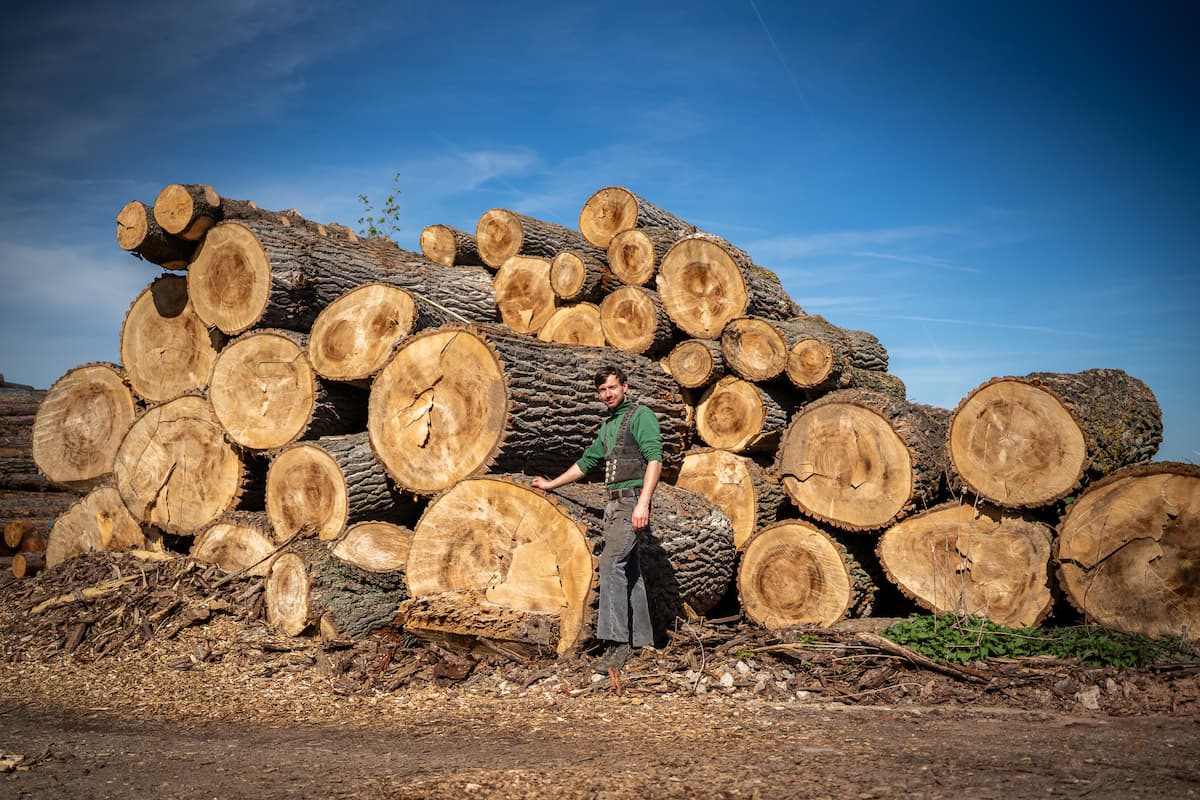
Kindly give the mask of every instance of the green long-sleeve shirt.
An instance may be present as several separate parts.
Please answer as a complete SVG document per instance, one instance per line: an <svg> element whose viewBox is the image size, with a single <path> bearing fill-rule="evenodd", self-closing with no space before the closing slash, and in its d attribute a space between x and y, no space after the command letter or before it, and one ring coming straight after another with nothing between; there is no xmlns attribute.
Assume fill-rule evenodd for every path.
<svg viewBox="0 0 1200 800"><path fill-rule="evenodd" d="M631 399L626 399L601 425L596 437L575 464L585 474L603 461L606 453L616 445L615 439L624 416L633 405ZM630 421L630 430L646 462L662 461L662 438L659 423L653 412L645 406L639 406L637 411ZM640 487L644 481L640 478L613 483L606 486L609 490L636 487Z"/></svg>

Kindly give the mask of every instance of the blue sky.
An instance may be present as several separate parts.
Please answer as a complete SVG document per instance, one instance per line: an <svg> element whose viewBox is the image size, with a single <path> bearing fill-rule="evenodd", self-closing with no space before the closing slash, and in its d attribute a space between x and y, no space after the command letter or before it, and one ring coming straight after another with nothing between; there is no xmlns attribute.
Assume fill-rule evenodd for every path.
<svg viewBox="0 0 1200 800"><path fill-rule="evenodd" d="M1199 12L1190 4L889 2L809 3L780 0L567 6L557 3L208 2L199 6L133 1L114 7L66 2L9 12L0 39L0 129L0 370L8 380L45 387L78 363L117 360L120 323L134 296L159 273L116 247L114 217L129 199L150 202L167 182L210 183L220 194L357 228L363 192L379 206L399 172L401 219L396 242L416 251L423 226L443 222L471 231L484 210L503 206L575 228L581 203L598 188L616 183L737 244L780 275L786 289L807 311L879 336L912 399L950 408L989 377L1116 366L1148 382L1163 406L1166 434L1159 458L1200 462L1200 100Z"/></svg>

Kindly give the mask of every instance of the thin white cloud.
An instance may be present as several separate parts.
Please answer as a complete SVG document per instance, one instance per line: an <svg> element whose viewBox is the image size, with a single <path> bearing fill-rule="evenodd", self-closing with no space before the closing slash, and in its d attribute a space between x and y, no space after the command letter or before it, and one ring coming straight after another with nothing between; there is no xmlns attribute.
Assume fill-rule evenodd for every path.
<svg viewBox="0 0 1200 800"><path fill-rule="evenodd" d="M943 259L927 256L909 256L891 253L884 253L869 251L854 251L850 255L868 258L896 261L924 266L930 266L945 270L972 273L977 273L981 271L975 268L957 265Z"/></svg>

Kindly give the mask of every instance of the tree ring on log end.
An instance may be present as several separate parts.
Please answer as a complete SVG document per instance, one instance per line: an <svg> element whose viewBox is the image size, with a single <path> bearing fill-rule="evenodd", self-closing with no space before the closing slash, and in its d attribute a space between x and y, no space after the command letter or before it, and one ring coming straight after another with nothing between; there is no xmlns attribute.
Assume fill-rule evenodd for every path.
<svg viewBox="0 0 1200 800"><path fill-rule="evenodd" d="M670 249L660 265L657 280L658 290L666 313L678 327L694 338L718 339L729 321L745 314L749 301L749 292L744 276L734 259L716 242L702 237L689 237L681 240Z"/></svg>
<svg viewBox="0 0 1200 800"><path fill-rule="evenodd" d="M811 338L798 341L789 351L786 364L786 373L794 385L800 388L809 388L819 386L828 380L834 365L834 354L830 345L818 339Z"/></svg>
<svg viewBox="0 0 1200 800"><path fill-rule="evenodd" d="M608 249L613 237L619 232L635 226L638 216L638 200L630 191L622 187L613 186L600 189L585 201L579 220L579 230L586 240L599 248Z"/></svg>
<svg viewBox="0 0 1200 800"><path fill-rule="evenodd" d="M762 425L765 415L762 399L753 384L732 376L726 376L706 390L696 407L696 433L710 447L737 452L745 449L762 431Z"/></svg>
<svg viewBox="0 0 1200 800"><path fill-rule="evenodd" d="M478 221L476 229L476 240L479 253L484 262L489 266L497 268L504 264L508 259L518 254L524 239L523 225L517 215L506 209L495 208L485 212Z"/></svg>
<svg viewBox="0 0 1200 800"><path fill-rule="evenodd" d="M257 525L231 519L222 519L211 524L196 537L189 554L192 558L204 563L215 564L232 573L244 569L247 575L266 577L270 567L270 556L274 553L275 545L268 533Z"/></svg>
<svg viewBox="0 0 1200 800"><path fill-rule="evenodd" d="M705 497L724 511L729 518L733 528L733 545L739 551L755 532L757 523L757 498L747 458L725 450L713 449L690 453L685 456L674 485Z"/></svg>
<svg viewBox="0 0 1200 800"><path fill-rule="evenodd" d="M209 394L213 409L232 441L251 449L266 450L280 448L299 438L307 428L315 410L316 377L300 344L283 333L266 330L248 334L232 342L221 351L214 365Z"/></svg>
<svg viewBox="0 0 1200 800"><path fill-rule="evenodd" d="M818 519L856 530L870 530L888 524L907 504L913 491L912 458L905 444L886 419L871 409L848 403L832 403L800 411L793 419L779 448L781 459L778 469L784 488L799 508Z"/></svg>
<svg viewBox="0 0 1200 800"><path fill-rule="evenodd" d="M144 204L135 200L126 203L118 213L116 220L117 225L116 234L118 245L123 249L128 251L136 248L144 242L149 232L149 213Z"/></svg>
<svg viewBox="0 0 1200 800"><path fill-rule="evenodd" d="M205 389L218 353L211 332L195 312L189 301L185 276L179 275L163 275L154 280L135 300L127 313L121 329L120 354L130 385L139 396L150 402L163 402L191 391Z"/></svg>
<svg viewBox="0 0 1200 800"><path fill-rule="evenodd" d="M348 518L348 491L344 475L335 459L319 445L302 442L289 447L273 459L267 474L266 509L278 542L282 541L306 527L321 540L333 540L342 533Z"/></svg>
<svg viewBox="0 0 1200 800"><path fill-rule="evenodd" d="M452 229L445 225L431 225L423 228L419 241L420 250L430 261L445 266L453 266L457 250L456 241Z"/></svg>
<svg viewBox="0 0 1200 800"><path fill-rule="evenodd" d="M849 570L837 545L829 535L802 522L786 521L762 528L745 547L738 572L738 593L747 616L765 627L780 628L803 624L832 625L845 617L852 599L852 584Z"/></svg>
<svg viewBox="0 0 1200 800"><path fill-rule="evenodd" d="M307 347L310 362L319 375L331 380L348 381L364 380L382 368L396 346L414 331L418 317L418 307L411 294L402 288L377 283L363 285L346 292L320 312L312 327Z"/></svg>
<svg viewBox="0 0 1200 800"><path fill-rule="evenodd" d="M602 347L606 344L601 322L600 309L595 305L587 302L558 308L537 333L540 341L578 346Z"/></svg>
<svg viewBox="0 0 1200 800"><path fill-rule="evenodd" d="M386 573L405 569L413 535L412 530L396 524L380 521L363 521L350 526L333 547L331 553L338 559L370 572Z"/></svg>
<svg viewBox="0 0 1200 800"><path fill-rule="evenodd" d="M198 316L207 324L231 335L240 333L250 328L262 317L269 299L272 266L264 248L252 231L243 225L233 222L219 223L207 233L188 268L188 292Z"/></svg>
<svg viewBox="0 0 1200 800"><path fill-rule="evenodd" d="M504 323L519 333L536 334L554 312L556 307L556 296L550 285L550 262L543 258L517 255L505 260L496 273L493 282L495 302Z"/></svg>
<svg viewBox="0 0 1200 800"><path fill-rule="evenodd" d="M768 381L780 375L787 365L789 356L786 340L780 330L767 320L754 317L741 317L729 321L722 332L721 341L722 355L727 366L744 379L752 381Z"/></svg>
<svg viewBox="0 0 1200 800"><path fill-rule="evenodd" d="M265 585L265 602L268 624L285 635L296 636L303 632L310 624L309 581L305 560L297 553L285 552L273 561Z"/></svg>
<svg viewBox="0 0 1200 800"><path fill-rule="evenodd" d="M474 333L457 327L443 327L415 335L399 348L372 384L368 406L368 432L372 449L393 480L402 488L420 494L433 494L462 479L487 468L504 438L509 411L504 373L497 356L486 341Z"/></svg>
<svg viewBox="0 0 1200 800"><path fill-rule="evenodd" d="M1075 486L1087 464L1088 450L1085 433L1074 416L1052 392L1028 382L1016 380L996 380L988 383L972 392L955 411L949 429L949 453L958 474L974 492L1005 506L1040 506L1066 495Z"/></svg>
<svg viewBox="0 0 1200 800"><path fill-rule="evenodd" d="M116 488L106 485L96 488L55 519L45 550L45 568L51 568L70 558L87 552L146 547L147 543L144 529L126 508Z"/></svg>
<svg viewBox="0 0 1200 800"><path fill-rule="evenodd" d="M575 300L582 290L587 276L584 261L578 254L568 251L562 251L554 256L550 263L549 278L552 290L557 297L566 300Z"/></svg>
<svg viewBox="0 0 1200 800"><path fill-rule="evenodd" d="M600 319L606 341L613 347L640 354L649 350L656 338L658 319L653 300L646 290L637 286L625 286L610 292L600 304Z"/></svg>
<svg viewBox="0 0 1200 800"><path fill-rule="evenodd" d="M608 247L609 262L612 273L623 283L635 286L645 285L654 275L656 268L656 251L653 243L644 231L636 228L629 228L614 235Z"/></svg>

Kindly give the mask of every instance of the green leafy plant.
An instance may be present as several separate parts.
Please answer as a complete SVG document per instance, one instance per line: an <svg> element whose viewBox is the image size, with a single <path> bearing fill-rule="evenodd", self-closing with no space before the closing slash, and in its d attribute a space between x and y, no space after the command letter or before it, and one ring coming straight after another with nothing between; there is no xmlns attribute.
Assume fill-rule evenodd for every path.
<svg viewBox="0 0 1200 800"><path fill-rule="evenodd" d="M400 213L399 198L400 193L399 185L400 173L394 174L392 190L385 199L377 214L370 200L366 194L359 194L358 198L363 207L364 214L358 218L359 234L368 237L381 237L392 238L392 234L398 230Z"/></svg>
<svg viewBox="0 0 1200 800"><path fill-rule="evenodd" d="M1005 627L978 617L959 617L952 615L920 615L885 629L881 635L895 642L909 647L934 659L952 663L963 663L991 658L1026 658L1042 656L1077 660L1089 665L1122 667L1145 666L1182 649L1178 641L1170 639L1156 640L1106 630L1095 626L1081 625L1053 629Z"/></svg>

